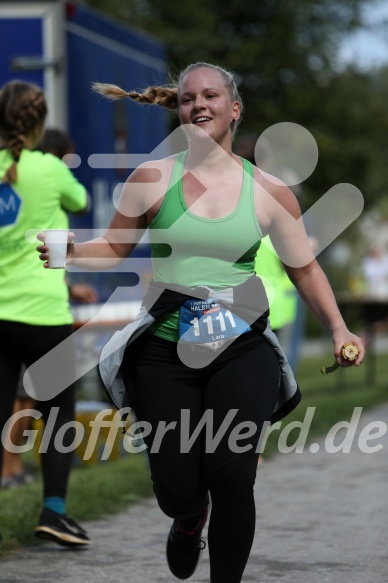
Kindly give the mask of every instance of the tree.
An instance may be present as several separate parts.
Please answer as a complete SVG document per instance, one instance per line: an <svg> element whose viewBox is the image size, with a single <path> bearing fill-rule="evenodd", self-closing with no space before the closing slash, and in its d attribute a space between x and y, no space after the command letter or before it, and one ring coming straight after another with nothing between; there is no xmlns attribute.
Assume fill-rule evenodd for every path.
<svg viewBox="0 0 388 583"><path fill-rule="evenodd" d="M361 9L377 0L300 0L296 3L291 0L261 0L257 2L242 2L238 0L187 0L184 4L179 0L125 0L83 0L86 4L109 13L113 16L158 37L166 43L170 70L174 74L191 62L204 61L220 64L234 71L246 106L241 132L261 132L273 124L283 121L290 121L301 124L313 134L319 146L320 158L317 168L305 185L309 204L338 182L352 182L366 194L366 205L371 205L388 189L385 169L384 144L388 122L384 100L388 82L388 73L376 71L370 74L350 67L342 71L337 61L336 52L341 37L361 25Z"/></svg>
<svg viewBox="0 0 388 583"><path fill-rule="evenodd" d="M318 83L323 72L328 71L335 57L335 47L342 34L360 25L360 9L366 0L299 0L298 4L290 0L262 0L258 2L242 2L238 0L188 0L184 3L178 0L163 2L156 0L84 0L88 4L105 11L145 31L155 35L166 42L171 64L178 70L191 62L204 60L219 63L235 71L238 75L242 92L247 102L260 98L263 103L270 99L275 107L285 101L288 86L293 84Z"/></svg>

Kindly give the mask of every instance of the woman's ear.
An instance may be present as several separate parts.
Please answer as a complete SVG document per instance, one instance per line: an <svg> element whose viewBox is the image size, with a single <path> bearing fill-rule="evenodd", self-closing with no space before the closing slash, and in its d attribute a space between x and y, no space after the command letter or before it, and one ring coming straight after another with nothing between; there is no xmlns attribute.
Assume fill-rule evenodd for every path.
<svg viewBox="0 0 388 583"><path fill-rule="evenodd" d="M240 119L241 111L241 105L238 101L234 101L232 105L232 118L235 122L236 121Z"/></svg>

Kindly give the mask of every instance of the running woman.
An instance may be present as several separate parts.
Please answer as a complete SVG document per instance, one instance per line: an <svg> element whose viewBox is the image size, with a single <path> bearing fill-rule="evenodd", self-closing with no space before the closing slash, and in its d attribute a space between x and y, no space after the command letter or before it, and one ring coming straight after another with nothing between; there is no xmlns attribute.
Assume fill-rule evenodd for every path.
<svg viewBox="0 0 388 583"><path fill-rule="evenodd" d="M155 104L178 112L180 123L187 137L187 150L158 161L144 163L128 177L114 216L103 237L79 244L69 239L68 262L79 266L110 267L128 257L145 230L149 229L155 273L138 319L113 337L101 353L100 374L113 402L119 407L131 405L139 422L143 424L155 495L163 512L173 519L166 546L168 567L178 579L188 579L195 571L204 542L201 535L211 507L208 532L211 583L240 583L253 543L256 517L253 490L255 482L260 435L264 425L281 418L299 403L300 394L291 370L268 324L268 308L260 279L255 274L255 257L263 236L269 234L291 280L319 320L332 333L335 357L346 367L339 350L346 341L355 341L361 349L355 364L359 366L365 353L361 341L348 330L340 314L327 279L310 251L295 197L287 187L272 180L247 161L233 154L231 142L242 115L242 103L232 74L218 66L198 62L182 71L176 86L152 87L141 93L99 83L94 90L112 99L128 98L144 104ZM196 433L204 420L210 423L215 440L209 440L205 430ZM48 248L43 244L37 248L47 268Z"/></svg>

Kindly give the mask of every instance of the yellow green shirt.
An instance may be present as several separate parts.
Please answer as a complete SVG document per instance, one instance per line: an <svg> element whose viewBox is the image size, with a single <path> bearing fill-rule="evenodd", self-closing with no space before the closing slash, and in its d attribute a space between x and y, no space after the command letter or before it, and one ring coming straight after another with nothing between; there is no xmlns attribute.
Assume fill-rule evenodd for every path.
<svg viewBox="0 0 388 583"><path fill-rule="evenodd" d="M270 321L272 329L277 330L293 322L296 318L297 302L297 294L296 289L288 277L280 260L278 257L269 237L269 235L263 239L263 243L257 253L255 271L261 277L266 290L270 305Z"/></svg>
<svg viewBox="0 0 388 583"><path fill-rule="evenodd" d="M27 241L24 234L31 229L42 230L67 227L63 211L76 212L85 208L87 204L87 194L85 189L76 179L70 170L54 155L23 149L17 167L17 182L9 184L0 183L0 320L16 321L33 325L62 325L72 323L67 286L65 282L65 269L44 269L36 250L37 240L33 243ZM12 162L11 154L5 149L0 151L0 177L3 177Z"/></svg>

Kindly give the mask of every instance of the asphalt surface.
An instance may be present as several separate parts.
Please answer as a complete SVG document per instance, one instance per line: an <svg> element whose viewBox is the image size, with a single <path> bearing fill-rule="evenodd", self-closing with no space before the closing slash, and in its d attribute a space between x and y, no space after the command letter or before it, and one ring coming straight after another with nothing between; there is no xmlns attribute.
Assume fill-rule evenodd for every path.
<svg viewBox="0 0 388 583"><path fill-rule="evenodd" d="M312 454L307 446L302 453L279 454L259 466L256 486L257 526L253 548L243 582L279 583L388 583L388 431L368 442L369 446L382 445L380 452L364 453L358 447L360 432L367 424L379 421L381 434L388 426L388 404L365 414L353 427L356 431L350 453L328 453L324 438L317 440L319 451ZM0 562L0 583L59 583L63 582L82 583L172 583L177 580L169 573L164 556L165 541L171 521L161 513L154 500L150 499L130 507L121 514L85 524L93 543L89 550L75 551L66 549L50 543L38 544L24 549ZM199 568L190 581L209 583L209 566L207 552L205 549ZM335 444L342 442L344 434L338 434Z"/></svg>

